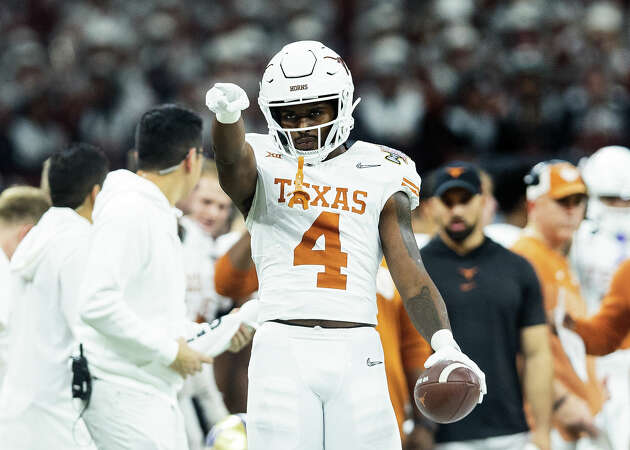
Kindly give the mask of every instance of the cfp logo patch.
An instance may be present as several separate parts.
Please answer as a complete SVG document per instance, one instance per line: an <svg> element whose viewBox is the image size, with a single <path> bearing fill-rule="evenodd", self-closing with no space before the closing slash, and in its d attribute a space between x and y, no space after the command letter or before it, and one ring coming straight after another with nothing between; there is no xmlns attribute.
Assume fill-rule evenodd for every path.
<svg viewBox="0 0 630 450"><path fill-rule="evenodd" d="M385 157L385 159L393 163L400 165L402 160L406 164L408 163L407 156L403 153L397 150L384 146L380 146L381 151L387 154Z"/></svg>
<svg viewBox="0 0 630 450"><path fill-rule="evenodd" d="M301 84L299 85L294 85L290 86L290 91L292 92L297 91L304 90L308 89L308 84Z"/></svg>

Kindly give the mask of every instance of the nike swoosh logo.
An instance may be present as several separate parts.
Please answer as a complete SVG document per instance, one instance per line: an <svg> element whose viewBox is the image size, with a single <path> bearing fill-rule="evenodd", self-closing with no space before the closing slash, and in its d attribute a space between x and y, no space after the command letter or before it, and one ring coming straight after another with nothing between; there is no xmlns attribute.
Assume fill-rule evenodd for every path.
<svg viewBox="0 0 630 450"><path fill-rule="evenodd" d="M365 168L369 168L378 167L382 165L380 164L367 164L365 165L360 162L358 162L356 166L356 168L361 169Z"/></svg>
<svg viewBox="0 0 630 450"><path fill-rule="evenodd" d="M376 361L372 360L369 358L367 358L367 366L371 367L372 366L379 365L377 364L382 364L382 361Z"/></svg>

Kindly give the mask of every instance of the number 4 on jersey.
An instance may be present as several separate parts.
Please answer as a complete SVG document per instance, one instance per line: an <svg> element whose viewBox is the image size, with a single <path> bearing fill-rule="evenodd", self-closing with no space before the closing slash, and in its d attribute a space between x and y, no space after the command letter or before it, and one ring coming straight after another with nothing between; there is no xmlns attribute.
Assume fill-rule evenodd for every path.
<svg viewBox="0 0 630 450"><path fill-rule="evenodd" d="M326 212L322 212L317 218L311 226L304 234L301 241L294 250L294 265L324 265L325 271L317 273L317 287L335 289L346 290L347 275L341 273L341 267L347 267L347 260L348 254L341 251L339 228L340 215L338 213ZM324 236L325 242L324 250L313 250L316 242L321 236Z"/></svg>

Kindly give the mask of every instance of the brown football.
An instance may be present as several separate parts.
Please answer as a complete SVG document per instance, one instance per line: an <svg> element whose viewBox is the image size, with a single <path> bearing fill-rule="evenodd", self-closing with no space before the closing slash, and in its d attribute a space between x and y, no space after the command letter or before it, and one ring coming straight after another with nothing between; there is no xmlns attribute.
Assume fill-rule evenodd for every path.
<svg viewBox="0 0 630 450"><path fill-rule="evenodd" d="M438 362L422 373L416 383L414 391L416 404L420 411L428 418L437 423L452 423L465 417L473 410L478 401L481 387L479 378L471 369L459 362L447 360Z"/></svg>

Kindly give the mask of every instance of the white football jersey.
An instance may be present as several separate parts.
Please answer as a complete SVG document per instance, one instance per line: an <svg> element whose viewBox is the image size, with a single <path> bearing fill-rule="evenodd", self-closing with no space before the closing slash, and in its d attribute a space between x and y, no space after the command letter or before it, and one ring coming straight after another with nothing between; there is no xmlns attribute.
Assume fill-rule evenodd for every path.
<svg viewBox="0 0 630 450"><path fill-rule="evenodd" d="M313 166L305 166L303 184L310 197L307 210L299 202L289 207L297 171L297 160L278 151L269 135L248 134L246 138L254 150L257 164L258 178L256 192L246 222L252 237L252 256L256 266L259 281L260 321L279 319L322 319L376 324L376 274L383 256L378 229L381 210L386 202L395 192L402 191L408 195L413 210L419 203L420 180L414 162L401 152L378 145L357 141L343 154Z"/></svg>
<svg viewBox="0 0 630 450"><path fill-rule="evenodd" d="M630 258L630 226L627 234L619 232L615 233L609 232L599 227L595 221L589 220L584 220L575 234L570 254L570 260L573 268L579 279L581 289L587 304L589 314L593 314L599 310L601 300L608 290L613 275L620 263L626 259Z"/></svg>

